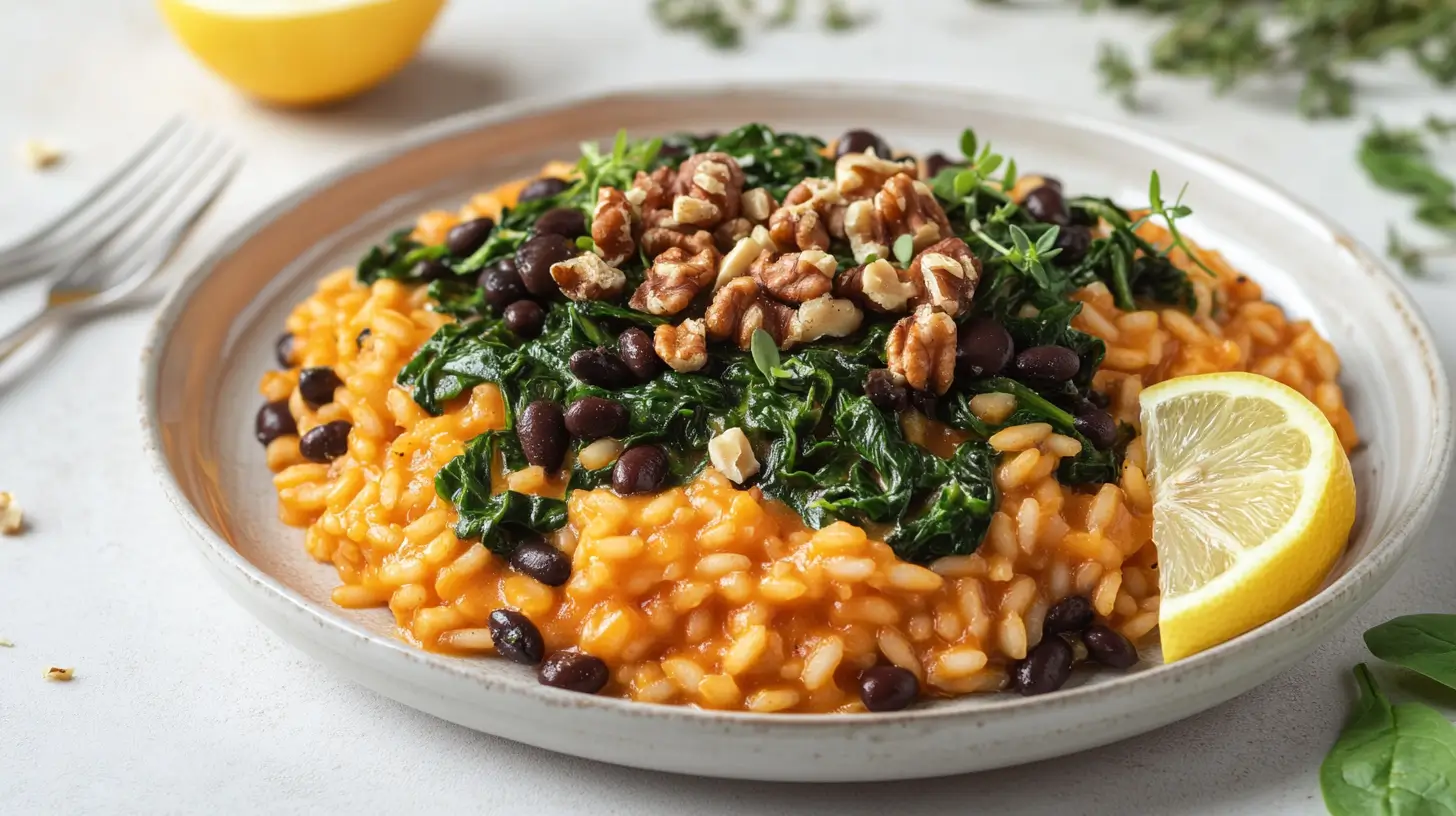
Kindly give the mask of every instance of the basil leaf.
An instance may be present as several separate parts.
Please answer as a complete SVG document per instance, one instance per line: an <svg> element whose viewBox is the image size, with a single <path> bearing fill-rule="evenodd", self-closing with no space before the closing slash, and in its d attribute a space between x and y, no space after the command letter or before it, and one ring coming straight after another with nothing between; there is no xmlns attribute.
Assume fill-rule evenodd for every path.
<svg viewBox="0 0 1456 816"><path fill-rule="evenodd" d="M1346 727L1320 767L1320 783L1325 805L1333 816L1364 816L1368 814L1448 814L1456 812L1456 729L1439 711L1418 703L1391 705L1363 663L1354 668L1359 696Z"/></svg>
<svg viewBox="0 0 1456 816"><path fill-rule="evenodd" d="M776 344L768 332L760 328L753 331L750 343L751 355L756 367L771 384L776 379L777 371L780 367L780 354Z"/></svg>
<svg viewBox="0 0 1456 816"><path fill-rule="evenodd" d="M1367 646L1376 657L1411 669L1451 688L1456 688L1456 615L1444 614L1417 614L1398 617L1366 631L1364 638Z"/></svg>

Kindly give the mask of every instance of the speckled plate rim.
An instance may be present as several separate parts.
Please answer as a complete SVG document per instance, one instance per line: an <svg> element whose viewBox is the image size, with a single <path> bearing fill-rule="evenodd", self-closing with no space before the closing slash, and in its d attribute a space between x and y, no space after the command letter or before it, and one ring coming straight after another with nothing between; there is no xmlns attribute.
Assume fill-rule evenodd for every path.
<svg viewBox="0 0 1456 816"><path fill-rule="evenodd" d="M592 707L636 718L737 724L764 734L783 727L821 732L826 740L848 732L912 725L929 721L964 720L969 728L993 719L1080 705L1140 688L1181 684L1228 660L1290 645L1300 624L1349 616L1385 583L1411 548L1413 536L1429 521L1445 482L1452 443L1451 395L1429 328L1394 275L1375 255L1327 218L1265 178L1199 148L1082 114L1027 112L1019 100L997 94L920 83L788 84L761 85L712 83L531 100L464 113L409 131L390 145L349 161L272 203L237 228L210 253L195 264L159 308L143 349L139 401L146 456L168 499L200 542L204 556L255 587L277 612L349 638L333 644L340 649L367 644L414 665L482 685L489 691L528 695L545 706L571 708ZM1262 204L1279 204L1283 216L1294 218L1349 257L1365 274L1372 292L1397 310L1430 385L1434 422L1421 469L1423 486L1368 554L1307 602L1268 624L1189 659L1042 697L1001 696L994 704L968 709L933 707L878 714L761 714L717 711L578 695L466 673L462 660L421 651L401 641L375 634L300 596L242 557L211 527L189 500L165 458L159 414L160 350L212 268L283 213L338 181L440 140L524 116L549 113L587 102L650 98L666 105L710 92L748 94L757 91L851 99L863 94L908 94L927 99L954 97L963 105L1082 129L1152 150L1203 171L1215 171L1232 187L1240 187Z"/></svg>

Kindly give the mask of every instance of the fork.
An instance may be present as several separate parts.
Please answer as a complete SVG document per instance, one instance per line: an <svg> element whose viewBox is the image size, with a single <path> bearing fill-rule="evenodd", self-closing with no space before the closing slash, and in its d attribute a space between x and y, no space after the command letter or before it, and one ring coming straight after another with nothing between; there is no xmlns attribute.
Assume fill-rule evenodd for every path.
<svg viewBox="0 0 1456 816"><path fill-rule="evenodd" d="M145 284L155 278L191 230L224 189L241 163L241 156L225 141L203 132L190 153L187 161L169 169L164 189L144 207L138 207L100 243L69 252L53 276L41 311L0 337L0 362L6 360L45 327L97 314L122 303Z"/></svg>
<svg viewBox="0 0 1456 816"><path fill-rule="evenodd" d="M75 261L92 252L118 233L175 185L179 174L196 156L208 137L206 131L191 125L181 117L174 117L153 134L142 147L79 201L25 238L0 251L0 286L21 282Z"/></svg>

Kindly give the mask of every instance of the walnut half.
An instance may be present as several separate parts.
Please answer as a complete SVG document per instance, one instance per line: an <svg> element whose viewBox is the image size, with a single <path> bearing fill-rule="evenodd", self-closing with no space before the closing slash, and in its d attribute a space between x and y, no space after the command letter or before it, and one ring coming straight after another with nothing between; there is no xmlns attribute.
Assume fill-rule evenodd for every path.
<svg viewBox="0 0 1456 816"><path fill-rule="evenodd" d="M709 337L717 341L731 340L743 350L749 350L753 331L763 328L781 349L788 349L794 342L792 327L796 314L794 309L769 297L752 277L739 277L729 281L718 290L707 310L704 319Z"/></svg>
<svg viewBox="0 0 1456 816"><path fill-rule="evenodd" d="M919 292L909 270L899 270L887 259L879 258L870 263L851 268L840 274L835 283L835 293L842 297L849 298L868 310L884 313L902 313L910 310L912 300Z"/></svg>
<svg viewBox="0 0 1456 816"><path fill-rule="evenodd" d="M625 288L626 282L624 273L608 264L601 256L590 252L553 264L550 269L550 274L561 290L568 298L579 301L590 300L612 300L619 296Z"/></svg>
<svg viewBox="0 0 1456 816"><path fill-rule="evenodd" d="M654 352L675 371L685 373L701 370L707 364L707 353L704 321L700 319L689 319L676 326L665 324L657 326L654 336Z"/></svg>
<svg viewBox="0 0 1456 816"><path fill-rule="evenodd" d="M891 246L900 235L912 235L914 251L918 252L943 239L953 235L947 216L928 186L906 174L899 174L889 179L875 197L875 211L883 228L884 240Z"/></svg>
<svg viewBox="0 0 1456 816"><path fill-rule="evenodd" d="M694 297L714 280L718 259L717 252L709 247L692 256L680 248L671 248L657 257L647 272L644 280L634 293L629 302L631 308L657 315L674 315L688 307Z"/></svg>
<svg viewBox="0 0 1456 816"><path fill-rule="evenodd" d="M900 320L892 329L887 342L886 351L889 370L917 390L932 390L937 394L945 394L953 380L956 350L956 324L950 316L927 304L917 308L914 314Z"/></svg>
<svg viewBox="0 0 1456 816"><path fill-rule="evenodd" d="M910 264L908 271L917 291L911 305L916 307L927 304L955 317L969 308L981 275L980 262L961 239L952 237L937 242L918 254Z"/></svg>
<svg viewBox="0 0 1456 816"><path fill-rule="evenodd" d="M760 286L779 299L791 303L802 303L828 293L832 287L837 262L833 256L818 250L808 250L775 256L767 252L762 253L750 268L750 273Z"/></svg>
<svg viewBox="0 0 1456 816"><path fill-rule="evenodd" d="M610 186L601 186L598 191L598 200L594 210L591 226L591 236L606 264L616 266L631 256L636 251L632 228L633 215L631 206L622 191Z"/></svg>

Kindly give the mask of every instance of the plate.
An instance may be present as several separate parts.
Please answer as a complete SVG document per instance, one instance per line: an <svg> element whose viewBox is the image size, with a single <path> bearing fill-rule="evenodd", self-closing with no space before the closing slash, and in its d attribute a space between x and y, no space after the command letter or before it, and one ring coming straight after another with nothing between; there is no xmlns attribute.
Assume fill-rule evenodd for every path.
<svg viewBox="0 0 1456 816"><path fill-rule="evenodd" d="M931 86L774 86L657 90L478 111L428 126L305 187L240 228L193 271L163 305L145 351L141 401L149 457L169 498L194 532L205 561L235 599L291 643L359 683L415 708L468 727L560 752L643 768L724 777L796 781L857 781L924 777L1005 766L1078 751L1139 734L1227 701L1289 667L1333 632L1387 580L1428 520L1445 479L1452 432L1450 395L1429 331L1394 277L1351 238L1270 184L1201 152L1107 123L1029 109L1016 100ZM259 375L272 365L273 343L288 312L327 271L351 265L370 244L427 207L456 207L475 191L533 173L549 159L574 156L581 140L609 140L620 127L635 135L725 129L747 121L831 136L851 125L872 128L907 150L953 149L967 124L1025 168L1051 171L1074 190L1105 191L1129 203L1145 200L1149 170L1159 169L1166 190L1190 183L1188 232L1255 277L1290 314L1313 320L1342 356L1348 403L1367 444L1353 458L1359 490L1359 514L1349 547L1319 595L1278 620L1193 658L1168 666L1154 658L1128 674L1100 674L1046 697L972 696L874 715L771 715L710 711L572 694L540 686L529 670L497 659L449 657L422 652L395 638L388 610L343 611L328 600L337 574L304 554L302 532L277 522L275 493L252 429Z"/></svg>

